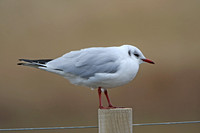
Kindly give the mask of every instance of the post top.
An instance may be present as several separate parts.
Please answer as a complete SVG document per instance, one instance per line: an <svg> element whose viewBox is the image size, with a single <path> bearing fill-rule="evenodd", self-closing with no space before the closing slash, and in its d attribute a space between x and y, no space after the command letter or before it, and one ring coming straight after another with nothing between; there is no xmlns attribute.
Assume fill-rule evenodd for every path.
<svg viewBox="0 0 200 133"><path fill-rule="evenodd" d="M112 109L97 109L100 111L126 111L127 110L132 111L132 108L114 108Z"/></svg>
<svg viewBox="0 0 200 133"><path fill-rule="evenodd" d="M114 108L112 109L99 109L98 112L99 130L99 133L132 133L132 108Z"/></svg>

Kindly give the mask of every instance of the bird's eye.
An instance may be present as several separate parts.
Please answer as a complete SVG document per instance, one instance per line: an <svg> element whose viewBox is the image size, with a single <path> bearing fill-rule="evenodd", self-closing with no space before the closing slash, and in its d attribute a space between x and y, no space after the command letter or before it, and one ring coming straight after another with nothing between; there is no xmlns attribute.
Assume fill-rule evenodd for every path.
<svg viewBox="0 0 200 133"><path fill-rule="evenodd" d="M139 57L139 54L135 53L134 55L137 57Z"/></svg>
<svg viewBox="0 0 200 133"><path fill-rule="evenodd" d="M130 57L131 55L131 51L129 49L128 53Z"/></svg>

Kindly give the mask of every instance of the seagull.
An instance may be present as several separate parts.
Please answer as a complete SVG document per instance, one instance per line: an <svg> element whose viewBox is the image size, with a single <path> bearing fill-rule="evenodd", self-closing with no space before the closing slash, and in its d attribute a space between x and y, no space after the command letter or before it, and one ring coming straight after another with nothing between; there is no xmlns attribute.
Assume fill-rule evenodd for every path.
<svg viewBox="0 0 200 133"><path fill-rule="evenodd" d="M43 70L60 75L69 80L72 84L84 86L94 89L94 88L98 88L99 104L99 109L106 109L117 108L112 105L108 95L107 89L115 88L116 87L121 86L128 83L134 79L139 69L139 64L147 62L145 63L155 64L154 62L146 58L138 48L134 46L130 45L121 45L123 46L103 47L95 47L87 48L67 53L62 56L55 59L43 59L35 60L23 59L19 59L20 63L17 64L37 68ZM105 95L108 103L108 107L103 107L101 100L101 95L102 91Z"/></svg>

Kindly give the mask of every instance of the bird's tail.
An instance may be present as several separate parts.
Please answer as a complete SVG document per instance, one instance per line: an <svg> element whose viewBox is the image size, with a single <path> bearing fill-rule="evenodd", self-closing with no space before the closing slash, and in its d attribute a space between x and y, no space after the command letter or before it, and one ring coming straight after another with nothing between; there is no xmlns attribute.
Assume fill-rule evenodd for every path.
<svg viewBox="0 0 200 133"><path fill-rule="evenodd" d="M46 67L46 63L47 63L53 59L46 59L34 60L24 59L20 59L18 60L22 62L18 63L17 64L17 65L21 65L33 67L37 68L42 67Z"/></svg>

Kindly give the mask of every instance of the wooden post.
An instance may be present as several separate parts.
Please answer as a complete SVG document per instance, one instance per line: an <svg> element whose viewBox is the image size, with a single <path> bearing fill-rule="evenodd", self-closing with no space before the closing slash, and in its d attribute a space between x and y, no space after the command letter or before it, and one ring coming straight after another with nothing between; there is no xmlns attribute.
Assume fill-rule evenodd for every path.
<svg viewBox="0 0 200 133"><path fill-rule="evenodd" d="M132 133L132 108L117 108L115 109L99 109L98 112L99 129L99 133Z"/></svg>

